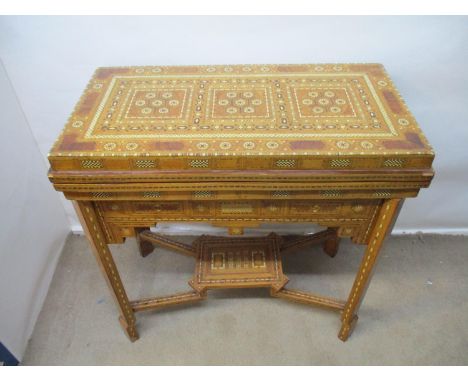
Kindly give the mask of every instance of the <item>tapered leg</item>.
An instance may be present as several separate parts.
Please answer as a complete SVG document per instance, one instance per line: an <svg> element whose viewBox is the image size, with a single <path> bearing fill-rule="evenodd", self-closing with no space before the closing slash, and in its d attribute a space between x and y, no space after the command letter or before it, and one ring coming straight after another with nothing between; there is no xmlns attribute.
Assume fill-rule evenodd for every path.
<svg viewBox="0 0 468 382"><path fill-rule="evenodd" d="M98 219L92 202L84 201L75 201L74 204L84 230L92 248L93 252L115 300L118 306L120 313L119 321L131 341L134 341L139 338L136 328L136 322L134 313L119 275L118 271L107 244Z"/></svg>
<svg viewBox="0 0 468 382"><path fill-rule="evenodd" d="M337 253L339 247L339 243L340 239L338 236L338 229L334 228L336 229L331 229L329 230L333 230L333 234L327 239L324 241L323 245L323 249L325 253L331 257L334 257Z"/></svg>
<svg viewBox="0 0 468 382"><path fill-rule="evenodd" d="M341 316L342 324L341 329L338 336L341 340L346 341L353 329L358 318L356 313L362 300L371 277L372 271L384 239L389 231L391 230L392 224L398 213L398 209L400 201L399 199L390 199L384 201L370 236L368 244L353 285Z"/></svg>

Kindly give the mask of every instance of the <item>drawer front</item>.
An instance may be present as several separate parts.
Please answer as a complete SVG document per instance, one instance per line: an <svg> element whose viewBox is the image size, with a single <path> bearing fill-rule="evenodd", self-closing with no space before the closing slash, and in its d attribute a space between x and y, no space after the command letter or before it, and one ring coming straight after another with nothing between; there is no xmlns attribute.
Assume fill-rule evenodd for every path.
<svg viewBox="0 0 468 382"><path fill-rule="evenodd" d="M98 201L96 204L104 217L108 220L115 221L125 218L130 219L153 219L157 221L186 220L202 220L235 219L277 221L295 220L300 221L306 221L312 219L331 219L335 218L358 219L369 219L375 211L376 206L381 205L379 200L332 201L314 200L271 200L257 200L195 201L191 200L182 201Z"/></svg>

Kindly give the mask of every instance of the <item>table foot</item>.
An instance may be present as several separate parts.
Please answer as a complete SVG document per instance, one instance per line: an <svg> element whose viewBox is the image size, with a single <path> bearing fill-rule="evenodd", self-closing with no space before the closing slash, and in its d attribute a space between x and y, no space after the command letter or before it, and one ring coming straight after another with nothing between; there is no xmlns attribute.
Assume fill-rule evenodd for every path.
<svg viewBox="0 0 468 382"><path fill-rule="evenodd" d="M350 321L343 321L342 324L341 328L338 334L338 338L344 342L348 339L352 332L353 331L358 319L358 315L354 315Z"/></svg>
<svg viewBox="0 0 468 382"><path fill-rule="evenodd" d="M132 342L134 342L139 339L139 335L135 325L129 325L125 319L121 316L119 316L119 321L122 328L127 336L130 340Z"/></svg>

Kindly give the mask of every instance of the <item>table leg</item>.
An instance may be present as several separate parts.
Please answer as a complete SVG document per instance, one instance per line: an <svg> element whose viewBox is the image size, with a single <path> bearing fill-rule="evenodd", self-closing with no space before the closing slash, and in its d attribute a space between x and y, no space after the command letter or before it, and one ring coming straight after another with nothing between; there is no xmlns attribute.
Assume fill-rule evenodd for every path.
<svg viewBox="0 0 468 382"><path fill-rule="evenodd" d="M138 248L139 252L142 257L146 257L147 256L154 251L154 247L152 243L146 240L142 240L140 236L140 233L150 229L148 228L150 227L144 227L146 228L137 227L139 228L135 228L135 235Z"/></svg>
<svg viewBox="0 0 468 382"><path fill-rule="evenodd" d="M93 204L92 202L84 201L75 201L74 204L81 223L92 248L94 254L105 279L118 306L120 313L119 321L121 325L131 341L136 341L139 337L136 328L136 322L134 313L119 275L117 268L107 244Z"/></svg>
<svg viewBox="0 0 468 382"><path fill-rule="evenodd" d="M372 271L381 247L387 233L391 230L392 224L398 213L400 201L399 199L390 199L384 201L374 226L367 245L365 253L361 262L359 270L357 274L341 317L342 323L341 329L338 336L342 341L346 341L353 329L356 323L358 318L356 313L362 300L371 277Z"/></svg>
<svg viewBox="0 0 468 382"><path fill-rule="evenodd" d="M336 228L330 228L328 229L333 230L333 234L327 239L324 241L323 245L323 249L326 254L333 258L337 253L339 247L339 243L340 239L338 236L338 229Z"/></svg>

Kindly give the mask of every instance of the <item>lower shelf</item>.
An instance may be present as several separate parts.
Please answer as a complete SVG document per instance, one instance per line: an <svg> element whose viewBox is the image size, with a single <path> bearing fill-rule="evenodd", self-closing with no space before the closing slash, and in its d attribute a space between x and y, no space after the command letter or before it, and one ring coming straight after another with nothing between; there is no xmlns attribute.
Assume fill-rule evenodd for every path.
<svg viewBox="0 0 468 382"><path fill-rule="evenodd" d="M201 292L208 289L225 288L237 288L270 287L274 290L279 290L289 281L282 271L280 249L281 237L273 233L266 237L252 238L232 238L208 236L201 236L195 243L197 257L195 274L191 282L193 288Z"/></svg>
<svg viewBox="0 0 468 382"><path fill-rule="evenodd" d="M204 235L195 240L193 244L189 245L177 242L166 236L159 235L146 230L139 234L140 244L145 244L145 248L150 252L155 244L195 258L196 262L194 275L189 283L193 290L187 292L173 295L136 300L131 302L134 311L142 311L165 307L178 304L194 302L206 298L208 289L247 288L253 288L257 287L270 288L272 296L310 305L316 305L342 311L345 305L344 301L296 290L286 289L285 286L289 280L283 273L282 266L282 256L311 245L323 243L325 252L331 256L335 255L338 244L338 238L335 229L329 229L312 235L298 236L286 236L282 237L274 233L264 237L221 237Z"/></svg>

